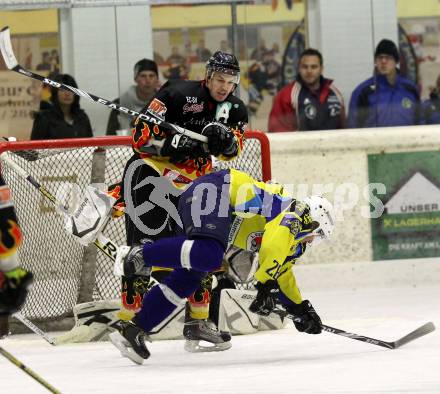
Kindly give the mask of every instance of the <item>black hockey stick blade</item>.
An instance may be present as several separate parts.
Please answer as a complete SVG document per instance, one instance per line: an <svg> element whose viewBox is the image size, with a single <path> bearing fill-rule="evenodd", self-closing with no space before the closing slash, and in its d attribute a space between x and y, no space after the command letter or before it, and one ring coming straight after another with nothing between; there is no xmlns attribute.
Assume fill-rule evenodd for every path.
<svg viewBox="0 0 440 394"><path fill-rule="evenodd" d="M336 328L325 325L322 326L324 331L356 340L391 349L395 349L400 347L418 338L428 334L436 329L432 321L421 326L415 330L401 338L395 341L391 341L391 342L373 338L357 334L352 333Z"/></svg>
<svg viewBox="0 0 440 394"><path fill-rule="evenodd" d="M111 101L66 84L55 81L26 69L19 65L13 51L10 36L10 31L9 27L5 27L0 32L0 50L6 65L8 69L29 77L40 81L55 88L69 91L88 100L104 105L109 108L126 114L130 116L138 117L148 122L158 125L185 135L193 139L206 143L208 142L207 137L195 132L167 122L164 120L150 113L139 112L122 106Z"/></svg>
<svg viewBox="0 0 440 394"><path fill-rule="evenodd" d="M402 346L418 338L428 334L432 332L436 329L435 325L431 322L428 322L405 336L401 338L396 341L392 342L393 346L394 349Z"/></svg>
<svg viewBox="0 0 440 394"><path fill-rule="evenodd" d="M386 341L349 332L323 324L322 329L323 331L342 336L363 342L391 349L396 349L414 340L435 331L435 326L432 322L428 322L401 338L395 341ZM295 322L300 322L303 320L278 307L273 312L279 315L290 319Z"/></svg>

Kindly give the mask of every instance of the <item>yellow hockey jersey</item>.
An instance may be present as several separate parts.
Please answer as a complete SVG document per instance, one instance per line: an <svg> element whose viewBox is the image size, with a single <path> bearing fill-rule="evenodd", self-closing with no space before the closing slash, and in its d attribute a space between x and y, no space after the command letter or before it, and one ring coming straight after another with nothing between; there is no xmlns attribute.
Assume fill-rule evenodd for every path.
<svg viewBox="0 0 440 394"><path fill-rule="evenodd" d="M257 181L243 172L230 169L230 202L235 218L231 226L229 238L229 243L242 249L253 251L259 251L259 267L254 276L259 281L263 283L269 280L276 280L283 294L291 301L298 304L303 301L293 273L292 267L296 260L305 252L306 245L300 242L312 232L312 219L310 215L308 206L288 195L284 190L282 185L272 184Z"/></svg>

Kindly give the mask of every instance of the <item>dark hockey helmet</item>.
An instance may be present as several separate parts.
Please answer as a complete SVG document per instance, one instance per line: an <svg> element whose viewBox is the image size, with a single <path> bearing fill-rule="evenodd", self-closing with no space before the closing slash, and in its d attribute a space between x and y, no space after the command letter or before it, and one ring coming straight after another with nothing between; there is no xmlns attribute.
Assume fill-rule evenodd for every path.
<svg viewBox="0 0 440 394"><path fill-rule="evenodd" d="M236 57L232 54L220 51L217 51L209 58L206 64L206 75L208 79L216 72L234 76L236 77L234 83L238 84L240 80L240 68L239 63Z"/></svg>

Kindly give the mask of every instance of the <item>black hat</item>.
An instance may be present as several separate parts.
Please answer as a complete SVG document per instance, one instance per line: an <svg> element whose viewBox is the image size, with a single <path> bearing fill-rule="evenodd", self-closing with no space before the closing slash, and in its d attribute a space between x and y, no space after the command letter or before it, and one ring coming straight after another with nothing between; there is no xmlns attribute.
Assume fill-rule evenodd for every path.
<svg viewBox="0 0 440 394"><path fill-rule="evenodd" d="M375 52L375 59L377 56L384 55L388 55L394 58L397 64L399 61L399 52L396 45L393 41L386 39L382 39L377 46Z"/></svg>
<svg viewBox="0 0 440 394"><path fill-rule="evenodd" d="M144 58L140 60L135 64L134 69L134 79L136 79L139 73L143 71L153 71L158 77L158 67L156 63L152 60Z"/></svg>

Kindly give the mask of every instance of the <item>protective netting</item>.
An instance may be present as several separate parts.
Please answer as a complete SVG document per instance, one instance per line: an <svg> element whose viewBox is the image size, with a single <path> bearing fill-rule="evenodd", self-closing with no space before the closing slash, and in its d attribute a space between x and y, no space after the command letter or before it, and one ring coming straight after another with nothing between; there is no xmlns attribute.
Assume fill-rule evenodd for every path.
<svg viewBox="0 0 440 394"><path fill-rule="evenodd" d="M40 193L26 180L6 164L2 168L2 174L12 190L17 213L24 237L24 242L19 252L23 266L35 273L35 283L30 292L22 312L28 318L49 321L72 315L72 307L78 303L85 301L120 298L120 282L113 274L113 262L94 246L83 247L65 232L63 217L56 210L51 201ZM121 180L125 164L132 155L131 146L100 145L99 141L104 139L96 138L96 145L89 147L72 147L65 149L57 147L50 149L24 149L14 152L7 152L8 156L65 205L66 201L66 185L77 184L82 195L89 183L115 184ZM227 163L217 161L217 168L232 167L243 170L258 179L263 179L262 144L267 144L267 139L246 138L243 152L239 158ZM103 233L117 245L125 244L125 227L124 216L111 221Z"/></svg>

